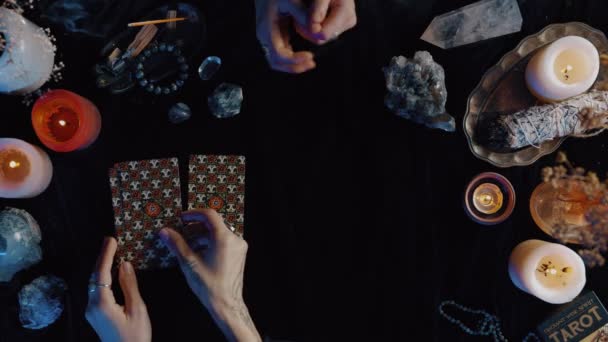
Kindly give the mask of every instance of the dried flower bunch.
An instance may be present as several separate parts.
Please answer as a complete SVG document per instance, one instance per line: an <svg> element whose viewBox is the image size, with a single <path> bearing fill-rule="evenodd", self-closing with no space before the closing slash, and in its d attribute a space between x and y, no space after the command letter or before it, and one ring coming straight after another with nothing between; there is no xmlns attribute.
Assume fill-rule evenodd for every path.
<svg viewBox="0 0 608 342"><path fill-rule="evenodd" d="M558 223L553 228L553 237L563 243L570 241L575 241L583 247L578 251L588 267L603 266L606 260L602 254L608 252L608 181L601 181L595 172L587 171L581 167L574 167L564 152L558 152L556 161L558 165L544 168L542 174L543 181L552 185L555 189L559 189L568 193L579 193L584 196L589 209L584 213L587 224L582 226L574 226L565 222L563 218L558 219Z"/></svg>

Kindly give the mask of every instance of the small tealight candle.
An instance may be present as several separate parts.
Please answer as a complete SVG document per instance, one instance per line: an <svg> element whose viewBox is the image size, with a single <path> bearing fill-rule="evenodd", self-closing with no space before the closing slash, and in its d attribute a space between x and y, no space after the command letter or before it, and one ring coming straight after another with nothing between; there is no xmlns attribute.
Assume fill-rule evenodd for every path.
<svg viewBox="0 0 608 342"><path fill-rule="evenodd" d="M497 185L490 183L483 183L477 187L474 191L473 196L473 203L476 209L485 214L493 214L497 212L502 208L503 202L503 193Z"/></svg>
<svg viewBox="0 0 608 342"><path fill-rule="evenodd" d="M599 54L595 46L584 38L576 36L567 36L557 40L534 55L527 65L525 76L528 87L533 94L540 99L547 102L560 101L583 93L590 89L599 74L600 62Z"/></svg>
<svg viewBox="0 0 608 342"><path fill-rule="evenodd" d="M0 138L0 197L5 198L29 198L34 197L46 190L49 185L52 178L53 170L51 162L47 154L39 148L19 139L5 138Z"/></svg>
<svg viewBox="0 0 608 342"><path fill-rule="evenodd" d="M44 144L51 149L58 152L68 152L83 149L91 145L97 138L100 132L101 126L101 117L98 110L94 104L88 100L72 92L64 90L54 90L48 92L38 99L32 111L32 122L37 135Z"/></svg>
<svg viewBox="0 0 608 342"><path fill-rule="evenodd" d="M561 304L569 302L578 296L584 287L586 282L585 266L581 257L574 251L563 245L539 240L527 240L516 246L512 252L509 261L509 276L516 287L546 302L553 304Z"/></svg>
<svg viewBox="0 0 608 342"><path fill-rule="evenodd" d="M499 174L490 172L484 173L477 176L469 183L465 192L465 208L469 216L478 223L488 225L492 225L500 223L507 219L513 211L515 203L515 192L510 182L503 176Z"/></svg>

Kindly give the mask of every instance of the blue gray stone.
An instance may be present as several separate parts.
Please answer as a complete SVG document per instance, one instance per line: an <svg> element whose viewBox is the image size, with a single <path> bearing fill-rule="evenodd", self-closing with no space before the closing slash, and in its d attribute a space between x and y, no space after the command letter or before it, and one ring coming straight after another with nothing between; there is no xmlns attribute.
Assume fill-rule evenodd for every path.
<svg viewBox="0 0 608 342"><path fill-rule="evenodd" d="M185 103L178 103L171 107L168 113L169 121L172 123L176 124L181 123L190 119L191 115L192 115L191 110Z"/></svg>
<svg viewBox="0 0 608 342"><path fill-rule="evenodd" d="M29 329L43 329L56 321L61 316L64 306L63 302L67 286L63 279L53 276L41 276L29 284L24 286L19 292L18 297L20 308L19 316L22 326Z"/></svg>
<svg viewBox="0 0 608 342"><path fill-rule="evenodd" d="M421 37L421 39L444 49L447 49L509 34L521 31L523 19L518 5L517 0L483 0L441 15L434 18Z"/></svg>
<svg viewBox="0 0 608 342"><path fill-rule="evenodd" d="M447 90L445 84L445 76L444 69L434 61L430 53L423 51L418 51L412 59L408 59L402 56L392 58L390 65L383 69L385 76L388 93L385 99L385 105L397 115L432 128L437 128L451 132L455 131L455 122L453 117L446 113L445 105L447 100Z"/></svg>
<svg viewBox="0 0 608 342"><path fill-rule="evenodd" d="M217 73L221 66L222 61L219 57L215 56L208 56L202 63L198 69L199 75L202 80L211 80L216 73Z"/></svg>
<svg viewBox="0 0 608 342"><path fill-rule="evenodd" d="M40 228L35 220L30 214L25 211L13 208L7 208L0 212L0 237L4 242L0 244L0 251L4 251L0 256L0 282L7 282L11 280L14 274L39 262L42 258L42 251L39 245L41 238Z"/></svg>
<svg viewBox="0 0 608 342"><path fill-rule="evenodd" d="M213 93L208 99L208 104L212 114L218 118L228 118L236 116L240 113L243 99L243 92L240 86L228 83L222 83L215 89Z"/></svg>

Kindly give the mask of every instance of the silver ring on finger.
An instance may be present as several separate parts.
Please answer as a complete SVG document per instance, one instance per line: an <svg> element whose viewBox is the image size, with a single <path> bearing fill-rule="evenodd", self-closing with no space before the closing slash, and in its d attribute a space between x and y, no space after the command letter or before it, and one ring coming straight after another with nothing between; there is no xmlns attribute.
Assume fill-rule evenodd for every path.
<svg viewBox="0 0 608 342"><path fill-rule="evenodd" d="M262 44L261 47L265 56L267 59L270 58L270 50L268 46Z"/></svg>
<svg viewBox="0 0 608 342"><path fill-rule="evenodd" d="M225 223L226 227L234 234L239 237L242 238L243 238L243 234L237 230L234 226L231 225L226 222Z"/></svg>
<svg viewBox="0 0 608 342"><path fill-rule="evenodd" d="M90 294L91 293L95 292L100 288L111 288L111 284L106 284L94 282L90 282L88 286L88 290Z"/></svg>

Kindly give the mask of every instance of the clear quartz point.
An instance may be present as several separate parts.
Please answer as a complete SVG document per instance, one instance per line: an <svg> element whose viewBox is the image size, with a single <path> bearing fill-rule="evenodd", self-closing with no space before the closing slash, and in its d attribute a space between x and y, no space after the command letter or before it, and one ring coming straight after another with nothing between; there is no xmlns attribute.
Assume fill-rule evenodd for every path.
<svg viewBox="0 0 608 342"><path fill-rule="evenodd" d="M447 49L509 34L521 31L523 21L518 4L516 0L483 0L458 9L438 16L434 18L421 37L421 39L446 50Z"/></svg>

